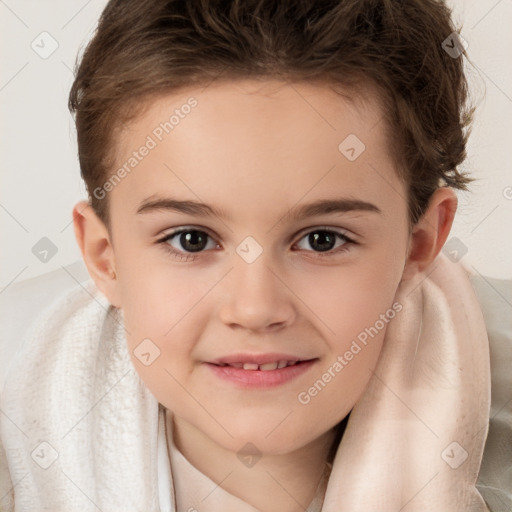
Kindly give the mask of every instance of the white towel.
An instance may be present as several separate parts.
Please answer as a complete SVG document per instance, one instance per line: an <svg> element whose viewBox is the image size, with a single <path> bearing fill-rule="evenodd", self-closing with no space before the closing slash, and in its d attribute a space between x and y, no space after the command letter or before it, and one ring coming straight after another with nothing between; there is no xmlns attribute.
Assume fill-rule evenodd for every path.
<svg viewBox="0 0 512 512"><path fill-rule="evenodd" d="M124 334L122 313L108 303L90 282L85 288L78 288L54 306L25 342L10 369L2 398L1 436L13 488L1 503L5 511L89 512L175 511L174 493L165 436L164 411L139 378L130 359ZM489 348L482 314L464 269L439 255L425 274L401 285L395 298L404 308L388 325L382 353L367 389L354 408L334 461L322 510L326 512L352 512L364 510L386 512L463 511L482 512L488 509L475 486L487 433L490 402Z"/></svg>
<svg viewBox="0 0 512 512"><path fill-rule="evenodd" d="M159 436L159 404L140 380L130 360L123 329L121 311L109 305L90 281L84 289L80 287L61 300L48 314L41 326L28 338L9 371L2 400L2 438L13 486L16 511L97 512L159 511L159 469L157 451ZM166 484L169 495L171 490L169 480Z"/></svg>
<svg viewBox="0 0 512 512"><path fill-rule="evenodd" d="M337 452L323 507L324 512L367 510L383 512L426 512L479 512L488 510L475 486L488 430L490 402L490 371L488 339L482 314L470 281L463 268L440 254L426 272L411 281L402 283L395 298L404 308L388 327L382 352L375 371L363 396L352 410L346 430Z"/></svg>

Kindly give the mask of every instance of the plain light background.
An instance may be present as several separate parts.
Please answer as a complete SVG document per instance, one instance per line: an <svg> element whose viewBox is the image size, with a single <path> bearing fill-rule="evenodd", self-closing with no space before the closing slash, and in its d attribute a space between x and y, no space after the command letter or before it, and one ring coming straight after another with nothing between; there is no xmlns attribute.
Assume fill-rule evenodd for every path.
<svg viewBox="0 0 512 512"><path fill-rule="evenodd" d="M71 220L72 207L78 200L86 198L85 187L80 178L73 120L67 109L67 97L72 81L76 55L92 35L106 0L73 1L67 0L0 0L0 117L1 186L0 191L0 293L14 283L69 265L81 258L74 236ZM451 0L448 4L454 8L454 18L468 44L467 52L474 66L468 70L471 83L473 100L478 109L468 150L468 158L464 166L478 181L471 186L471 193L459 193L459 209L447 248L475 272L495 278L512 278L512 175L509 154L512 144L512 20L512 0ZM43 257L40 250L48 250Z"/></svg>

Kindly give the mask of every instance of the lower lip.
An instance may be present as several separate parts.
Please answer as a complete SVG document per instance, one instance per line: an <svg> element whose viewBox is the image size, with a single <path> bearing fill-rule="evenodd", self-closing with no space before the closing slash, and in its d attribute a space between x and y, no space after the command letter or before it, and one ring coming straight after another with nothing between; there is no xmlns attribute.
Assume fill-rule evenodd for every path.
<svg viewBox="0 0 512 512"><path fill-rule="evenodd" d="M315 363L316 359L296 363L295 365L273 370L246 370L229 366L220 366L210 363L204 363L208 367L220 378L226 380L244 388L267 388L276 387L294 379L308 371Z"/></svg>

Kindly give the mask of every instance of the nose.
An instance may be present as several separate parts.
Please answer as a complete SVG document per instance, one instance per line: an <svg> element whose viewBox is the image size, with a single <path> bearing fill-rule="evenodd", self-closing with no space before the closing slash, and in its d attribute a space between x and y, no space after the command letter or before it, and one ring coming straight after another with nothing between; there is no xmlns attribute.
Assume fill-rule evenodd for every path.
<svg viewBox="0 0 512 512"><path fill-rule="evenodd" d="M255 262L247 263L241 258L235 262L234 267L224 281L222 294L225 298L219 310L220 320L226 325L234 329L242 329L257 332L270 332L278 330L292 324L296 316L296 312L293 302L293 294L283 281L276 270L272 268L264 252Z"/></svg>

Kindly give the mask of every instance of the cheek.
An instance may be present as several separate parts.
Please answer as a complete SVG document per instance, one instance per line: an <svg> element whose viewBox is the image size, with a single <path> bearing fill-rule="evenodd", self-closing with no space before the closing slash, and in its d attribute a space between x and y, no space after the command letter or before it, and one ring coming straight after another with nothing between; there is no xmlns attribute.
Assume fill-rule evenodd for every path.
<svg viewBox="0 0 512 512"><path fill-rule="evenodd" d="M118 270L121 302L127 330L139 336L161 339L171 335L173 329L193 312L194 307L215 283L215 276L187 265L176 262L157 247L142 247L125 251L120 247L120 257L115 259Z"/></svg>
<svg viewBox="0 0 512 512"><path fill-rule="evenodd" d="M340 267L335 271L322 273L318 271L308 277L308 281L303 283L300 293L307 298L307 304L321 322L316 325L322 325L324 338L328 344L328 356L311 380L310 385L302 389L302 394L297 397L298 402L309 409L311 414L320 414L329 422L338 420L349 412L364 390L377 363L388 325L398 315L401 308L394 299L402 275L403 261L395 255L389 258L384 251L378 258L351 266Z"/></svg>
<svg viewBox="0 0 512 512"><path fill-rule="evenodd" d="M144 278L140 280L135 278L124 285L123 293L125 298L123 312L127 332L126 337L132 361L137 372L145 384L158 401L168 408L179 411L193 408L193 404L187 402L187 394L183 392L183 385L188 385L188 378L194 368L193 351L198 335L195 325L191 324L190 319L193 314L194 306L200 299L200 290L191 288L182 277L151 271L143 271Z"/></svg>
<svg viewBox="0 0 512 512"><path fill-rule="evenodd" d="M382 345L382 335L378 335L366 345L357 342L351 343L343 352L333 355L311 380L311 382L297 393L294 411L311 423L312 430L320 426L322 431L332 427L348 414L362 395L374 370Z"/></svg>
<svg viewBox="0 0 512 512"><path fill-rule="evenodd" d="M325 328L325 337L330 340L333 347L341 352L348 341L357 337L359 333L374 325L377 320L391 308L402 275L403 261L396 257L391 261L381 258L376 261L370 260L328 269L316 269L297 280L293 287L299 297L303 298L308 307Z"/></svg>
<svg viewBox="0 0 512 512"><path fill-rule="evenodd" d="M346 293L337 295L336 300L322 310L322 318L335 332L324 337L329 345L327 355L309 381L297 394L295 409L311 418L322 418L322 425L334 425L349 413L364 391L376 366L383 344L384 337L389 324L398 314L394 300L394 291L393 287L375 292L372 287L365 287L358 282L354 290L350 290L350 280L346 279Z"/></svg>
<svg viewBox="0 0 512 512"><path fill-rule="evenodd" d="M134 366L144 382L159 401L168 407L168 397L174 397L173 406L179 408L175 398L184 395L178 382L184 382L193 370L195 362L193 352L207 318L204 314L205 297L218 280L218 272L200 272L186 265L179 266L168 262L161 256L140 258L132 250L131 254L125 253L117 263L124 321L128 345Z"/></svg>

